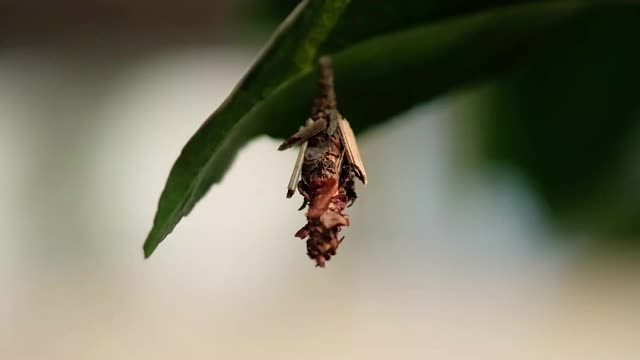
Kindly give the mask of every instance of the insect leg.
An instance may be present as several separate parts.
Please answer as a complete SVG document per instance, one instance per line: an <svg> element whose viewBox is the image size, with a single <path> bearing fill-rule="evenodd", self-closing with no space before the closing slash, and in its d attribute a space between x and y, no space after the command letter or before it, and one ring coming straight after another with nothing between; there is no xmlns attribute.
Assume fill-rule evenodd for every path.
<svg viewBox="0 0 640 360"><path fill-rule="evenodd" d="M307 206L308 202L306 198L305 199L304 197L303 202L301 206L298 210L299 211L303 210L306 206Z"/></svg>

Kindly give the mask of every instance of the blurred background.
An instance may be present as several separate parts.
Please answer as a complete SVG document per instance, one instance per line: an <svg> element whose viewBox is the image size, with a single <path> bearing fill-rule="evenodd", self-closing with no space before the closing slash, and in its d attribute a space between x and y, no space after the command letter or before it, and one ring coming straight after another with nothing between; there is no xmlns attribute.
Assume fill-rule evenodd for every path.
<svg viewBox="0 0 640 360"><path fill-rule="evenodd" d="M258 138L241 152L230 171L146 262L141 249L171 165L190 136L231 91L279 21L290 11L296 1L98 1L60 0L49 4L7 0L0 2L0 272L0 359L392 359L637 359L640 355L640 276L638 254L640 215L640 103L637 98L640 75L640 45L628 42L638 36L638 14L587 19L569 35L562 48L553 48L494 82L460 89L409 111L358 138L371 181L349 212L352 221L338 255L320 270L306 257L304 242L292 236L305 222L299 196L290 201L283 196L296 154L277 152L278 139Z"/></svg>

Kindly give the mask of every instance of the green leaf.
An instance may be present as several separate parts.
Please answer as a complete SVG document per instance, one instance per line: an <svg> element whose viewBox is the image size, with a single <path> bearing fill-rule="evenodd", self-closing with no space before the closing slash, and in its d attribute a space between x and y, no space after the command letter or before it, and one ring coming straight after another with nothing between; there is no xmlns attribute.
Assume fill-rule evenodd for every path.
<svg viewBox="0 0 640 360"><path fill-rule="evenodd" d="M495 1L476 6L469 1L449 1L311 0L302 2L278 30L263 53L226 101L202 126L189 141L174 165L160 200L152 229L144 244L145 257L150 256L161 241L171 232L182 217L186 216L212 185L220 181L236 153L250 139L260 134L284 137L293 132L308 115L314 92L315 81L312 70L319 55L333 55L336 74L336 86L341 109L357 131L381 122L413 105L425 101L454 87L493 77L524 61L536 50L557 44L556 35L570 27L572 23L586 12L609 6L621 6L614 3L539 1L522 5L498 6L517 1Z"/></svg>
<svg viewBox="0 0 640 360"><path fill-rule="evenodd" d="M639 244L640 220L640 173L637 166L640 108L637 87L640 82L640 43L633 40L640 38L640 7L627 6L605 9L582 17L570 33L566 34L567 40L562 48L543 50L535 59L503 79L490 84L480 106L474 113L474 118L486 117L485 154L494 162L514 168L527 177L545 204L557 227L576 227L606 241L608 247L622 241Z"/></svg>

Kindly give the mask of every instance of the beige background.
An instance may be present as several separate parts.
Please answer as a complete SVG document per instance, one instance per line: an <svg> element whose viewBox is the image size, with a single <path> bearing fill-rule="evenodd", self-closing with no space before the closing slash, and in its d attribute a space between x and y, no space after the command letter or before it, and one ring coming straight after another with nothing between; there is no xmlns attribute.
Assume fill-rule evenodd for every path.
<svg viewBox="0 0 640 360"><path fill-rule="evenodd" d="M296 152L276 152L277 140L258 138L242 151L231 170L147 262L142 259L141 248L169 169L181 148L205 117L222 101L247 68L257 50L220 46L183 48L125 56L93 50L70 53L31 47L6 48L0 52L0 315L0 359L633 359L640 357L638 324L640 320L640 277L632 259L594 257L557 239L582 237L578 234L555 234L548 226L540 204L523 179L510 172L481 172L460 167L460 142L468 135L456 109L458 96L442 99L401 116L398 121L371 131L359 139L371 182L350 211L352 222L338 255L321 271L305 255L304 243L292 236L305 222L298 201L283 197Z"/></svg>

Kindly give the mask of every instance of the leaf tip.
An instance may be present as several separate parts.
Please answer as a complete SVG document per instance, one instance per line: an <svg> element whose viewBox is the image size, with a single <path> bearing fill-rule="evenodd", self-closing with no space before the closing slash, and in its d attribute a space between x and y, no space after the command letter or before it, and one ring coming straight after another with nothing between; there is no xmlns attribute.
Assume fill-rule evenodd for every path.
<svg viewBox="0 0 640 360"><path fill-rule="evenodd" d="M144 244L143 247L144 259L148 259L153 253L155 250L158 244L151 241L149 240L151 239L147 239Z"/></svg>

